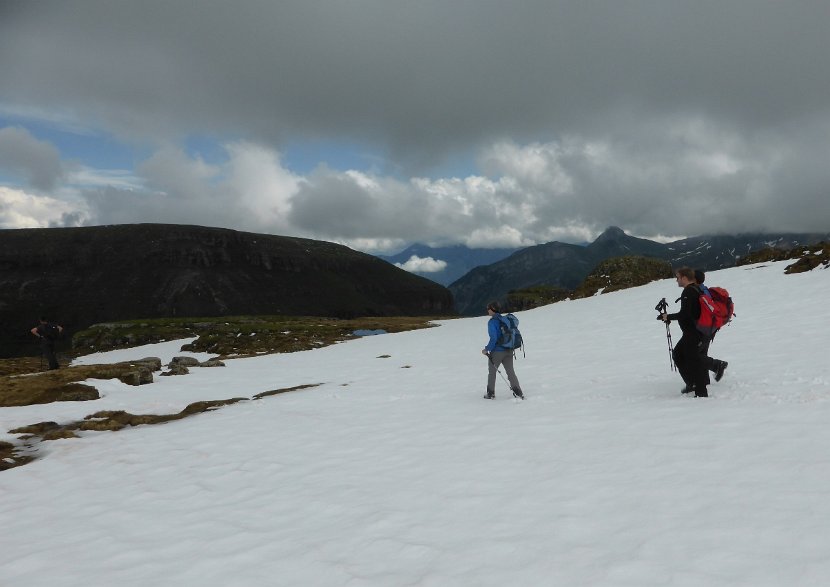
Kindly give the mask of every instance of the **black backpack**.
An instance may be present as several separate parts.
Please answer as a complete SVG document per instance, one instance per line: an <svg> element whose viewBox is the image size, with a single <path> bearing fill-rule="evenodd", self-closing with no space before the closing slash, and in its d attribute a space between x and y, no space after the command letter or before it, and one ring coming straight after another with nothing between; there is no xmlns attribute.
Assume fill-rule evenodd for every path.
<svg viewBox="0 0 830 587"><path fill-rule="evenodd" d="M45 323L42 328L42 335L47 339L51 341L57 340L60 335L60 330L56 324L52 323Z"/></svg>

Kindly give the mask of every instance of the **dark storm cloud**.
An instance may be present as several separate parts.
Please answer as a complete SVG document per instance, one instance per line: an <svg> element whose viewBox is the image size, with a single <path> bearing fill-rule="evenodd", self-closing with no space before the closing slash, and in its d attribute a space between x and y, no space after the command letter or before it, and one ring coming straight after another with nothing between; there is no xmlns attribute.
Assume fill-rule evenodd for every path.
<svg viewBox="0 0 830 587"><path fill-rule="evenodd" d="M336 238L440 238L462 234L468 243L499 230L503 241L532 241L616 224L643 235L767 229L817 230L827 228L828 140L830 125L830 4L826 0L786 2L768 0L559 2L553 1L402 1L376 0L270 2L124 2L120 1L0 2L0 103L55 110L132 139L173 140L195 133L253 140L279 150L294 141L321 138L372 145L389 163L378 172L405 178L424 174L451 157L477 154L490 187L372 178L381 188L347 175L320 172L293 192L281 216L303 231ZM200 193L190 184L181 190Z"/></svg>
<svg viewBox="0 0 830 587"><path fill-rule="evenodd" d="M280 138L292 132L326 135L363 134L420 156L490 137L509 136L514 140L550 138L551 133L599 134L637 124L638 117L670 113L697 114L751 129L773 127L827 113L830 78L829 3L746 0L707 2L471 2L320 1L284 2L114 2L102 1L15 3L1 23L3 99L83 111L127 132L214 130Z"/></svg>
<svg viewBox="0 0 830 587"><path fill-rule="evenodd" d="M5 172L22 178L32 187L37 190L49 190L53 188L65 173L58 150L50 144L34 138L26 129L14 127L0 128L0 172Z"/></svg>

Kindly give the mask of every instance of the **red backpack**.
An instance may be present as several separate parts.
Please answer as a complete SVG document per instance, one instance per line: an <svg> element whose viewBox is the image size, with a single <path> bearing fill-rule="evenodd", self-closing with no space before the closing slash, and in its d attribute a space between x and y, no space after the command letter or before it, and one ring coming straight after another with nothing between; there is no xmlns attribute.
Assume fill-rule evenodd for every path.
<svg viewBox="0 0 830 587"><path fill-rule="evenodd" d="M715 333L723 326L729 322L734 315L734 305L731 297L726 289L719 287L710 287L712 288L701 289L701 295L699 296L700 310L700 316L696 324L697 329L707 336L714 337Z"/></svg>

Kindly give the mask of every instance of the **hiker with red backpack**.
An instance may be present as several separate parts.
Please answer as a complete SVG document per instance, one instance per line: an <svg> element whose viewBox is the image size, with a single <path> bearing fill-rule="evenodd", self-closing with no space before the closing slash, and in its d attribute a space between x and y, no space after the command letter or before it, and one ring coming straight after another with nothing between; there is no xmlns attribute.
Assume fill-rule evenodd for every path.
<svg viewBox="0 0 830 587"><path fill-rule="evenodd" d="M664 311L657 317L668 324L672 321L677 321L682 331L682 336L674 348L671 354L685 384L682 393L689 393L694 392L695 397L708 397L707 383L709 378L707 368L704 360L706 351L708 347L708 338L697 328L697 323L701 315L700 298L702 294L696 283L694 272L690 267L680 267L675 273L678 286L683 288L680 299L681 305L679 312L668 314Z"/></svg>
<svg viewBox="0 0 830 587"><path fill-rule="evenodd" d="M702 350L704 363L708 371L712 371L715 375L715 381L717 382L721 380L728 365L727 361L716 359L709 357L708 352L709 346L714 336L713 332L711 337L707 337L705 343L705 349ZM694 271L695 280L702 295L712 301L712 305L714 308L714 301L713 296L708 287L704 285L705 277L705 273L699 269Z"/></svg>

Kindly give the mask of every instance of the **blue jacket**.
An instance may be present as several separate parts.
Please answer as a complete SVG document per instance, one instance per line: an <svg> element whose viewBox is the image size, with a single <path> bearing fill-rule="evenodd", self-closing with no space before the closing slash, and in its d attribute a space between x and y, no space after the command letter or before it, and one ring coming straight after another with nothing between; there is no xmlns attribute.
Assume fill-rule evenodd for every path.
<svg viewBox="0 0 830 587"><path fill-rule="evenodd" d="M500 336L500 323L502 320L501 314L496 313L488 322L488 328L489 340L485 348L486 352L501 351L508 351L509 349L499 345L497 343Z"/></svg>

